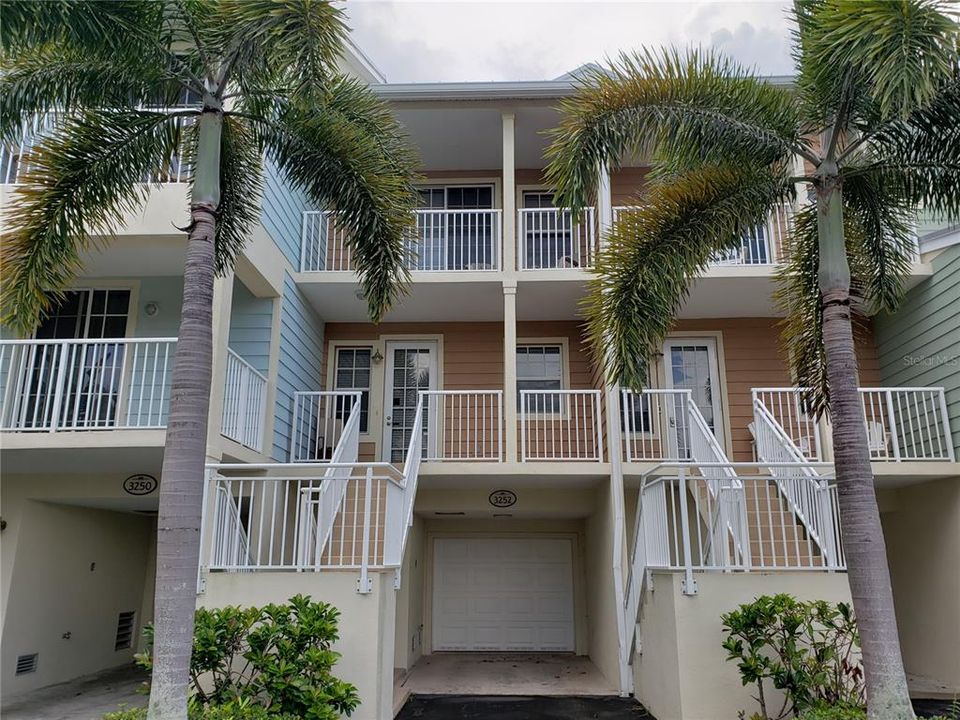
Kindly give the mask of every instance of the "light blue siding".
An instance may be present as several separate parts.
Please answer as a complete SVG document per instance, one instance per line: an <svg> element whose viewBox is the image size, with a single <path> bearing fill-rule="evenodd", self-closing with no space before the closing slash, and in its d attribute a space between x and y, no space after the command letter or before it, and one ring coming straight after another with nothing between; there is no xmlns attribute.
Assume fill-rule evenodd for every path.
<svg viewBox="0 0 960 720"><path fill-rule="evenodd" d="M137 338L160 337L177 337L179 328L183 291L183 278L179 276L169 276L165 277L145 277L141 279L138 306L129 308L129 316L136 319L133 334ZM151 302L157 304L157 313L151 317L145 314L144 307Z"/></svg>
<svg viewBox="0 0 960 720"><path fill-rule="evenodd" d="M944 386L956 454L960 458L960 244L947 249L933 260L933 275L909 292L897 313L876 318L875 330L882 380L885 385L905 387Z"/></svg>
<svg viewBox="0 0 960 720"><path fill-rule="evenodd" d="M294 391L321 390L321 367L323 348L323 324L291 277L286 274L281 309L281 339L279 351L279 368L277 376L277 399L275 411L273 458L279 461L287 461L289 454Z"/></svg>
<svg viewBox="0 0 960 720"><path fill-rule="evenodd" d="M300 261L301 233L303 210L309 209L306 197L300 190L290 187L271 162L265 165L265 175L261 223L294 269L299 271Z"/></svg>
<svg viewBox="0 0 960 720"><path fill-rule="evenodd" d="M230 348L260 372L267 375L269 368L270 347L274 298L260 298L253 295L241 281L234 279L233 297L228 344Z"/></svg>

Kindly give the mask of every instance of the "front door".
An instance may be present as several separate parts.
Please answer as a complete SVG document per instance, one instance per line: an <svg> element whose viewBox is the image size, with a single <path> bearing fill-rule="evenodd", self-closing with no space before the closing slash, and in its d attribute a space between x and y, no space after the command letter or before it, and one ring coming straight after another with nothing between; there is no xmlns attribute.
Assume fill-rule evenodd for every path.
<svg viewBox="0 0 960 720"><path fill-rule="evenodd" d="M420 390L437 390L437 343L433 341L387 341L386 346L386 362L384 388L384 420L382 450L382 460L402 466L413 431ZM423 437L423 448L426 453L433 429L426 426L428 412L425 406L423 413L424 432Z"/></svg>
<svg viewBox="0 0 960 720"><path fill-rule="evenodd" d="M691 337L667 340L664 346L664 364L666 388L690 390L693 401L722 448L724 443L717 348L715 339ZM677 428L674 439L677 444L678 458L687 458L689 451L689 439L685 408L678 404L670 423Z"/></svg>

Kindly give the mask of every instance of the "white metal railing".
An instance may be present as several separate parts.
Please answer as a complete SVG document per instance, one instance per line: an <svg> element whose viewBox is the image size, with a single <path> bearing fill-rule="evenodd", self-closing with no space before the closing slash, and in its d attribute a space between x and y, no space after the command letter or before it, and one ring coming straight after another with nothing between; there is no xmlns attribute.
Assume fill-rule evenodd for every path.
<svg viewBox="0 0 960 720"><path fill-rule="evenodd" d="M0 185L14 185L22 183L26 175L34 166L30 159L36 145L45 137L56 131L57 113L46 113L24 122L18 140L0 146ZM149 173L143 180L146 183L187 183L191 176L190 170L182 160L183 153L177 153L172 157L168 166ZM184 115L171 118L171 122L175 124L182 136L185 129L195 121L195 116ZM164 111L177 110L178 108L160 108Z"/></svg>
<svg viewBox="0 0 960 720"><path fill-rule="evenodd" d="M0 340L0 430L17 432L128 429L157 429L166 427L176 338L123 339L42 340Z"/></svg>
<svg viewBox="0 0 960 720"><path fill-rule="evenodd" d="M215 487L216 497L214 538L215 542L211 549L212 556L210 566L217 567L248 568L251 562L249 540L237 502L227 485L218 482Z"/></svg>
<svg viewBox="0 0 960 720"><path fill-rule="evenodd" d="M499 270L501 266L502 248L502 211L498 209L480 209L446 210L421 209L415 211L416 232L407 242L409 254L407 268L416 271L466 271ZM330 211L305 211L303 215L301 251L301 271L354 271L349 232L337 223L337 214Z"/></svg>
<svg viewBox="0 0 960 720"><path fill-rule="evenodd" d="M758 225L750 231L745 233L739 246L715 255L712 262L718 265L772 265L783 259L783 250L792 225L793 210L791 205L784 204L772 210L765 222ZM613 208L613 222L639 208L639 206L617 206Z"/></svg>
<svg viewBox="0 0 960 720"><path fill-rule="evenodd" d="M518 216L517 244L518 250L518 266L520 270L562 269L567 268L593 268L599 248L594 208L586 207L581 210L581 217L575 221L570 210L553 208L519 209Z"/></svg>
<svg viewBox="0 0 960 720"><path fill-rule="evenodd" d="M876 461L923 461L930 460L951 461L955 459L944 388L940 387L932 388L860 388L871 458Z"/></svg>
<svg viewBox="0 0 960 720"><path fill-rule="evenodd" d="M799 388L753 388L752 393L752 400L755 408L759 405L765 408L776 423L805 459L813 461L821 461L824 457L820 423L804 398L804 391Z"/></svg>
<svg viewBox="0 0 960 720"><path fill-rule="evenodd" d="M359 408L360 391L319 391L315 392L294 392L294 403L292 421L290 456L291 462L319 462L332 460L335 451L354 408Z"/></svg>
<svg viewBox="0 0 960 720"><path fill-rule="evenodd" d="M754 399L754 417L753 430L758 460L770 463L767 470L776 479L778 488L812 539L830 563L835 561L837 549L834 540L836 534L831 511L834 489L807 460L759 399Z"/></svg>
<svg viewBox="0 0 960 720"><path fill-rule="evenodd" d="M870 454L872 461L953 461L955 457L950 429L944 388L940 387L915 387L899 388L859 388ZM753 390L754 402L764 407L806 460L813 461L828 459L822 440L828 436L828 417L817 420L812 412L805 411L804 388L758 388Z"/></svg>
<svg viewBox="0 0 960 720"><path fill-rule="evenodd" d="M563 390L555 391L521 390L519 411L521 452L521 462L558 460L603 462L602 444L601 390Z"/></svg>
<svg viewBox="0 0 960 720"><path fill-rule="evenodd" d="M503 392L499 390L443 390L439 391L419 391L426 409L427 426L430 436L423 461L503 461Z"/></svg>
<svg viewBox="0 0 960 720"><path fill-rule="evenodd" d="M225 381L221 431L222 435L257 452L261 452L263 448L264 421L266 406L267 378L233 350L228 348L225 370Z"/></svg>

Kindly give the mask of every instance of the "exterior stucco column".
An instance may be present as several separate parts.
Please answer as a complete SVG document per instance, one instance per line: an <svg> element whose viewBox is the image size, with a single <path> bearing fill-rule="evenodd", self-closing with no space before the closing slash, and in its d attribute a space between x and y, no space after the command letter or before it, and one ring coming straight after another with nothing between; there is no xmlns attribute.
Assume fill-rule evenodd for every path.
<svg viewBox="0 0 960 720"><path fill-rule="evenodd" d="M220 437L224 396L224 386L226 375L226 364L232 307L232 295L235 276L232 272L224 276L215 278L213 301L213 322L212 333L213 349L207 439L207 456L219 459L222 453L222 445Z"/></svg>
<svg viewBox="0 0 960 720"><path fill-rule="evenodd" d="M517 287L515 280L504 282L504 397L505 462L518 462L517 370L516 361L517 332L516 323L516 299Z"/></svg>
<svg viewBox="0 0 960 720"><path fill-rule="evenodd" d="M502 265L504 272L509 275L516 271L517 264L516 231L517 212L516 203L515 158L515 114L503 112L501 116L502 124L502 150L503 196L502 200L503 214L503 252Z"/></svg>

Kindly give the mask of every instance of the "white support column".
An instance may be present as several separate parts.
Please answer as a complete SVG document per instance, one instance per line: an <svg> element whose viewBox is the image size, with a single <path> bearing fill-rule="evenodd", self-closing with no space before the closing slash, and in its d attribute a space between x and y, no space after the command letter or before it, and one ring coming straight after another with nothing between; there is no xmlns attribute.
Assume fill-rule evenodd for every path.
<svg viewBox="0 0 960 720"><path fill-rule="evenodd" d="M503 292L504 298L504 398L503 402L505 437L505 463L518 462L518 427L516 354L517 340L516 313L516 301L517 285L515 280L504 282Z"/></svg>
<svg viewBox="0 0 960 720"><path fill-rule="evenodd" d="M505 273L511 274L517 270L517 253L516 230L517 215L516 198L515 165L515 114L505 112L501 114L502 124L502 166L503 180L502 184L503 192L503 261L502 266Z"/></svg>
<svg viewBox="0 0 960 720"><path fill-rule="evenodd" d="M601 237L601 248L605 243L605 234L608 233L613 223L613 214L610 173L608 168L605 164L600 167L598 186L597 204L598 208L599 230Z"/></svg>

